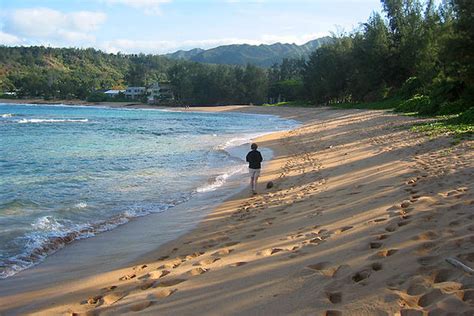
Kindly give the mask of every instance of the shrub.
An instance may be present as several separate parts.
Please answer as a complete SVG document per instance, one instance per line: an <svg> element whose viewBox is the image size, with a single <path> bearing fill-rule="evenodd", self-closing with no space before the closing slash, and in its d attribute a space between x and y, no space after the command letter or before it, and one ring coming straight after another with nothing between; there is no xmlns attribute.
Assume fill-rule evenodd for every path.
<svg viewBox="0 0 474 316"><path fill-rule="evenodd" d="M471 106L470 108L457 117L450 120L450 123L461 124L470 124L470 125L474 124L474 106Z"/></svg>
<svg viewBox="0 0 474 316"><path fill-rule="evenodd" d="M428 96L420 95L416 95L413 97L403 102L395 108L395 112L417 112L424 115L430 115L435 114L438 110L438 106L432 102Z"/></svg>
<svg viewBox="0 0 474 316"><path fill-rule="evenodd" d="M89 102L104 102L108 100L108 96L105 94L100 92L96 92L89 95L86 100Z"/></svg>
<svg viewBox="0 0 474 316"><path fill-rule="evenodd" d="M404 83L399 91L400 96L407 99L414 97L415 95L423 93L423 86L421 80L420 80L416 77L409 77Z"/></svg>
<svg viewBox="0 0 474 316"><path fill-rule="evenodd" d="M447 115L461 113L467 111L472 105L473 104L462 99L452 102L446 102L442 103L438 112L438 114L443 115Z"/></svg>

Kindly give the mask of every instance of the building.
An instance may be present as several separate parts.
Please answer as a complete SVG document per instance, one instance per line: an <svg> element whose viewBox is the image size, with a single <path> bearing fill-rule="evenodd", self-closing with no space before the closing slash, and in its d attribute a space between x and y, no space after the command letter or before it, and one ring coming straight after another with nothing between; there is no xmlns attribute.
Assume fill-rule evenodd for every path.
<svg viewBox="0 0 474 316"><path fill-rule="evenodd" d="M161 82L163 83L155 83L150 86L147 90L147 93L148 103L159 103L165 101L169 101L174 99L174 96L172 92L171 85L168 83Z"/></svg>
<svg viewBox="0 0 474 316"><path fill-rule="evenodd" d="M153 83L147 90L147 97L148 103L157 103L160 98L160 84L158 83Z"/></svg>
<svg viewBox="0 0 474 316"><path fill-rule="evenodd" d="M108 90L104 92L102 92L106 95L110 97L115 97L119 95L120 93L124 93L123 94L127 91L125 90Z"/></svg>
<svg viewBox="0 0 474 316"><path fill-rule="evenodd" d="M128 87L125 91L125 95L127 98L134 99L138 99L142 97L146 94L146 88L144 87Z"/></svg>

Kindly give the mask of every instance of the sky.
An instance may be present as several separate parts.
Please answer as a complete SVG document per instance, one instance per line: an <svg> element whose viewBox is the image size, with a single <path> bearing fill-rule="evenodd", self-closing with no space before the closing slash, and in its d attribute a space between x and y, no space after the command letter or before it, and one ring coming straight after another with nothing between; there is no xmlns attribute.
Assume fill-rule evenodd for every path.
<svg viewBox="0 0 474 316"><path fill-rule="evenodd" d="M162 54L184 49L201 48L205 49L230 44L271 44L277 42L303 44L311 40L335 33L350 32L368 19L373 12L381 12L380 0L176 0L0 0L0 45L13 46L41 45L55 47L92 47L110 53L141 53Z"/></svg>

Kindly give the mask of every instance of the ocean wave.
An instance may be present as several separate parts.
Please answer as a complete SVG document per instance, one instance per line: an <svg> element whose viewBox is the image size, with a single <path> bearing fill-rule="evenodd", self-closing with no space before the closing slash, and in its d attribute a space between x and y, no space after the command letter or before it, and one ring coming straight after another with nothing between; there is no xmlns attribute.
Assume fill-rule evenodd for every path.
<svg viewBox="0 0 474 316"><path fill-rule="evenodd" d="M88 206L87 203L83 202L80 202L74 205L75 208L83 209L87 207Z"/></svg>
<svg viewBox="0 0 474 316"><path fill-rule="evenodd" d="M14 114L8 113L4 113L6 114L1 114L0 117L5 118L9 118L14 116Z"/></svg>
<svg viewBox="0 0 474 316"><path fill-rule="evenodd" d="M45 216L38 218L35 222L31 224L32 231L19 238L25 242L25 247L22 253L9 258L5 260L0 260L0 279L4 279L14 275L19 272L29 268L41 262L49 255L54 253L73 241L92 237L100 233L111 230L117 227L127 223L133 218L145 216L154 213L162 212L175 205L167 204L163 204L153 209L145 209L140 207L133 208L112 217L106 220L89 223L80 224L76 224L68 220L59 220L52 216Z"/></svg>
<svg viewBox="0 0 474 316"><path fill-rule="evenodd" d="M89 122L89 120L87 119L22 119L17 122L23 124L28 123L55 123L74 122Z"/></svg>
<svg viewBox="0 0 474 316"><path fill-rule="evenodd" d="M232 168L227 172L217 176L217 177L213 178L209 183L200 187L196 189L196 192L201 193L209 192L214 191L220 187L221 187L226 183L227 179L236 174L241 173L245 166L241 165Z"/></svg>

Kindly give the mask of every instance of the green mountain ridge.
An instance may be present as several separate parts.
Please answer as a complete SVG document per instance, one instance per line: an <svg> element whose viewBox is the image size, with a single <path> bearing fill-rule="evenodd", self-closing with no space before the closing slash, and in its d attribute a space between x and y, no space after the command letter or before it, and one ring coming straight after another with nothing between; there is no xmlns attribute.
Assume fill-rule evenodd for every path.
<svg viewBox="0 0 474 316"><path fill-rule="evenodd" d="M258 45L240 44L226 45L206 50L197 48L187 51L182 50L172 53L163 55L173 59L181 59L204 63L219 64L242 65L250 64L263 67L269 67L276 63L280 64L284 58L307 58L310 54L323 45L331 42L332 37L323 37L308 42L302 45L277 43L269 45L264 44Z"/></svg>

